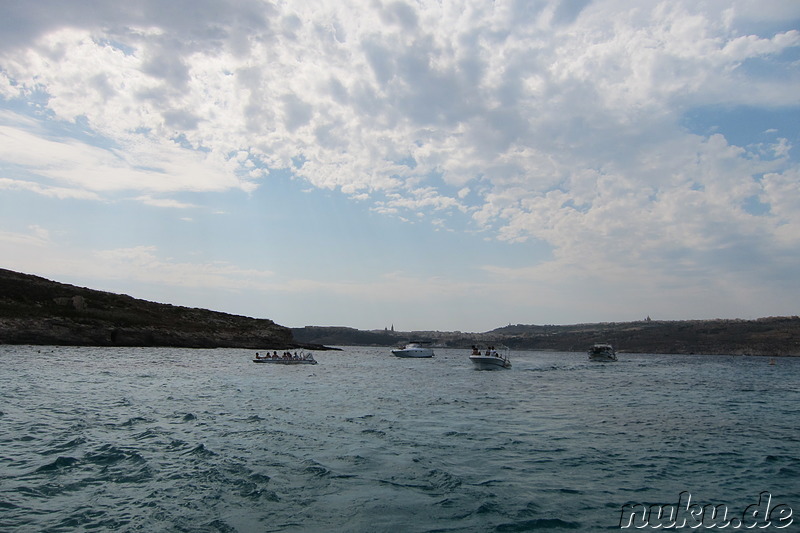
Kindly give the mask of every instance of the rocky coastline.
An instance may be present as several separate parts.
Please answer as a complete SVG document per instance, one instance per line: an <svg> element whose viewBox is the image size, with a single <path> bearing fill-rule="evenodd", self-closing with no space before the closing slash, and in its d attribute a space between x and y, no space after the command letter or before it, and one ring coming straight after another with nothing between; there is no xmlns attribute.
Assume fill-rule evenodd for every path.
<svg viewBox="0 0 800 533"><path fill-rule="evenodd" d="M778 356L800 356L800 316L786 317L769 317L752 320L713 319L709 320L667 321L648 320L625 322L567 325L510 325L482 333L423 331L408 332L385 330L363 331L345 327L327 327L311 326L293 329L293 338L305 342L320 342L333 345L361 345L384 346L398 345L410 340L428 341L435 346L466 349L473 345L502 345L517 350L539 350L569 352L584 352L595 343L611 343L618 351L631 353Z"/></svg>
<svg viewBox="0 0 800 533"><path fill-rule="evenodd" d="M294 340L290 329L267 319L259 319L196 308L181 307L138 299L125 295L111 293L60 283L36 276L0 269L0 344L64 345L69 346L150 346L202 348L292 349L301 348L322 350L328 347Z"/></svg>
<svg viewBox="0 0 800 533"><path fill-rule="evenodd" d="M621 352L647 353L800 356L800 317L770 317L751 320L722 320L658 321L649 319L633 322L566 325L510 325L482 333L377 330L367 331L346 327L309 326L291 329L268 320L153 302L53 281L33 275L0 269L0 344L64 345L79 346L152 346L198 348L234 348L282 350L300 348L322 350L335 346L394 346L410 340L427 340L436 346L465 349L474 344L495 344L521 350L584 351L595 342L610 342Z"/></svg>

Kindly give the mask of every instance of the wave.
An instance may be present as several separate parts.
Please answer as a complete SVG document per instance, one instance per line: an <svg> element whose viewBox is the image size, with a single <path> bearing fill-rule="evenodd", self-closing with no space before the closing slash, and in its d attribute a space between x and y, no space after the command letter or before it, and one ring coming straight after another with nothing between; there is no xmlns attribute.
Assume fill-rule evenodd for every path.
<svg viewBox="0 0 800 533"><path fill-rule="evenodd" d="M44 455L51 455L65 452L66 451L74 449L86 443L86 439L79 437L69 441L65 443L55 445L48 449L41 452L43 456ZM34 440L32 438L28 440Z"/></svg>
<svg viewBox="0 0 800 533"><path fill-rule="evenodd" d="M147 461L137 452L130 450L121 449L109 444L102 446L95 451L85 454L83 460L88 463L103 466L109 466L119 462L127 461L135 463L143 463Z"/></svg>
<svg viewBox="0 0 800 533"><path fill-rule="evenodd" d="M192 455L200 457L212 457L218 454L206 448L202 443L187 451L183 455Z"/></svg>
<svg viewBox="0 0 800 533"><path fill-rule="evenodd" d="M150 423L155 422L151 419L142 417L133 417L120 424L120 427L131 427L143 423Z"/></svg>
<svg viewBox="0 0 800 533"><path fill-rule="evenodd" d="M81 461L77 458L66 456L59 456L56 460L52 462L40 467L36 469L36 472L51 472L60 470L71 467L79 463Z"/></svg>
<svg viewBox="0 0 800 533"><path fill-rule="evenodd" d="M498 532L514 532L523 531L542 530L565 529L569 530L582 529L583 527L580 522L568 521L556 518L540 518L538 519L531 519L508 524L504 524L497 526L494 530Z"/></svg>
<svg viewBox="0 0 800 533"><path fill-rule="evenodd" d="M130 350L147 355L128 363L140 367L110 377L99 373L110 362L102 350L74 349L80 360L57 367L49 365L31 372L31 358L0 360L0 382L33 384L5 396L3 423L10 429L0 439L5 461L0 494L0 531L376 531L599 531L618 519L620 506L629 501L657 503L713 482L732 507L762 488L785 501L796 501L799 464L794 450L800 438L794 415L796 395L772 388L776 376L751 375L757 384L742 384L740 370L692 359L690 365L590 366L582 361L558 362L530 354L503 373L476 373L462 360L440 359L400 368L377 349L358 359L327 356L313 377L304 372L282 372L278 380L251 371L250 354L234 351ZM760 404L730 384L760 390ZM800 365L786 364L787 379L799 381ZM146 386L136 380L141 374L154 376ZM191 358L192 365L172 364Z"/></svg>

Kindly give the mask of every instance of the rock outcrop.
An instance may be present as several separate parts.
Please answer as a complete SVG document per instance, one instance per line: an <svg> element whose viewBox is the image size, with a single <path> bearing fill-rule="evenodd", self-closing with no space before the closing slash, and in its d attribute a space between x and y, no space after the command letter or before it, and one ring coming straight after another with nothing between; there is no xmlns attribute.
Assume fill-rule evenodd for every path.
<svg viewBox="0 0 800 533"><path fill-rule="evenodd" d="M196 308L190 308L152 302L121 295L55 282L36 276L0 269L0 344L123 346L158 346L204 348L224 347L258 349L286 349L302 347L321 349L325 347L295 342L290 329L279 325L268 319L259 319Z"/></svg>

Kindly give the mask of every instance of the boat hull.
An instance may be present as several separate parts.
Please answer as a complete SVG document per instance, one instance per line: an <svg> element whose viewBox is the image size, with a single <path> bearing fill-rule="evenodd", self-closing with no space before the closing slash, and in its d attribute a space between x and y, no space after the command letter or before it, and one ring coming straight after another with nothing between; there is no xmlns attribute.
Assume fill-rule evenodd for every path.
<svg viewBox="0 0 800 533"><path fill-rule="evenodd" d="M594 354L589 354L589 361L604 362L612 362L617 361L616 355L611 354L605 355L607 354L602 354L598 355Z"/></svg>
<svg viewBox="0 0 800 533"><path fill-rule="evenodd" d="M608 344L596 344L588 351L589 361L606 362L610 362L617 361L616 353L612 346Z"/></svg>
<svg viewBox="0 0 800 533"><path fill-rule="evenodd" d="M411 348L413 349L392 350L393 355L397 357L406 358L430 358L434 356L432 349L418 348Z"/></svg>
<svg viewBox="0 0 800 533"><path fill-rule="evenodd" d="M294 365L316 365L317 361L313 359L292 360L286 359L253 359L253 363L267 363L271 364Z"/></svg>
<svg viewBox="0 0 800 533"><path fill-rule="evenodd" d="M511 362L507 359L499 357L479 355L473 355L469 358L476 370L492 370L511 369Z"/></svg>

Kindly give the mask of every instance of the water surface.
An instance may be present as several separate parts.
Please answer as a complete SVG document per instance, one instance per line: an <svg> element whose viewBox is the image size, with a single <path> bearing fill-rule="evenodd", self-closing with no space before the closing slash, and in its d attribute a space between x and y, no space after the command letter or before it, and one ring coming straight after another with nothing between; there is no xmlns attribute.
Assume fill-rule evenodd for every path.
<svg viewBox="0 0 800 533"><path fill-rule="evenodd" d="M464 351L437 349L435 359L394 358L388 348L353 348L315 354L318 366L253 365L251 350L130 349L0 346L0 530L7 532L116 530L177 532L348 531L372 532L590 531L619 528L622 505L676 502L684 490L700 503L723 504L740 514L766 490L778 501L800 510L800 359L747 357L622 354L618 363L590 363L584 353L512 352L513 369L485 373L473 370Z"/></svg>

